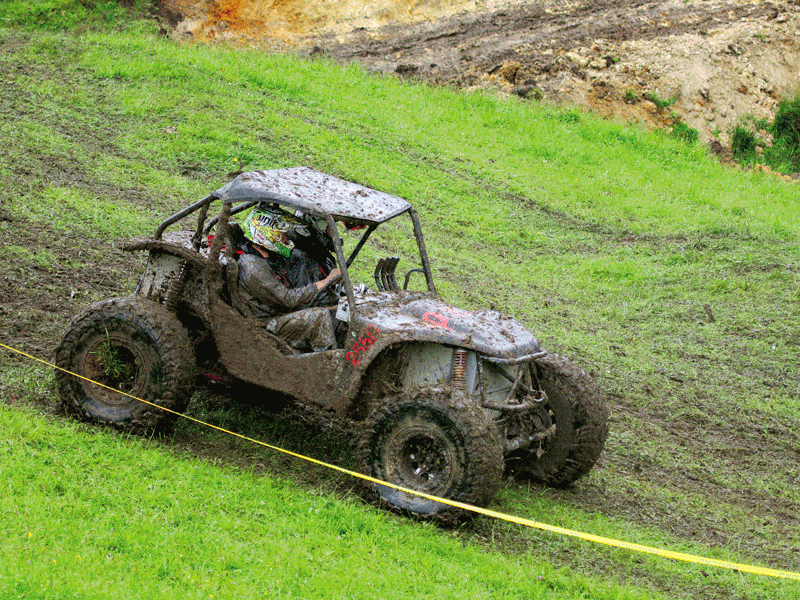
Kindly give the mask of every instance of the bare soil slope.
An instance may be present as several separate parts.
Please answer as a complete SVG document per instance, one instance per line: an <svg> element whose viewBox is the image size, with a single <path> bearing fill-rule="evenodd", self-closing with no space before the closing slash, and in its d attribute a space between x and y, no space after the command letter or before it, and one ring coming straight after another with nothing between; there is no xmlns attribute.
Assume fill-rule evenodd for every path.
<svg viewBox="0 0 800 600"><path fill-rule="evenodd" d="M505 93L586 107L605 116L666 128L678 119L699 131L701 141L729 144L728 131L744 117L772 119L779 100L798 92L800 69L800 3L745 0L545 0L534 2L519 0L393 0L328 2L324 0L163 0L162 13L177 38L200 40L224 40L358 61L371 70L470 88L495 88Z"/></svg>

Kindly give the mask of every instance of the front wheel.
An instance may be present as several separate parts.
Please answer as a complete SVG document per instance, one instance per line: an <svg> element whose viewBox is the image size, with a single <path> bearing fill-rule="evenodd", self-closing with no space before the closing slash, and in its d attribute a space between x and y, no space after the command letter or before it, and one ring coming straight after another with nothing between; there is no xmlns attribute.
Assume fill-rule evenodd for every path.
<svg viewBox="0 0 800 600"><path fill-rule="evenodd" d="M517 477L526 478L555 487L565 487L590 471L601 453L608 434L608 422L609 412L600 395L598 388L586 372L565 358L555 354L549 354L536 362L540 384L547 396L547 402L541 409L537 417L545 428L555 425L555 432L540 444L511 453L506 459L509 471Z"/></svg>
<svg viewBox="0 0 800 600"><path fill-rule="evenodd" d="M168 426L187 407L195 372L194 355L188 334L176 317L162 305L141 298L131 297L98 302L73 319L55 352L56 371L55 375L63 407L68 414L94 422L110 424L130 431L151 432ZM138 398L174 411L168 412L133 398ZM70 372L85 378L74 377Z"/></svg>
<svg viewBox="0 0 800 600"><path fill-rule="evenodd" d="M403 394L382 400L373 409L365 422L357 443L357 462L362 473L380 480L423 493L482 507L490 502L497 490L503 471L502 452L496 429L486 415L470 398L454 399L443 393L433 390L424 390L413 396ZM424 517L433 517L443 521L457 521L469 515L462 509L385 485L368 483L368 494L398 511Z"/></svg>

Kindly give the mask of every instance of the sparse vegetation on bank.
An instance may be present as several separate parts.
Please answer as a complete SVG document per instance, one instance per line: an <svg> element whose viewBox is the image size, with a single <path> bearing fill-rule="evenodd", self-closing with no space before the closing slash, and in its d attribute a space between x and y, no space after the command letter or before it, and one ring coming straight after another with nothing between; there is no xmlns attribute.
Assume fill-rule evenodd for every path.
<svg viewBox="0 0 800 600"><path fill-rule="evenodd" d="M770 123L765 120L756 120L751 117L745 119L733 129L731 136L733 155L736 160L745 165L765 165L775 172L797 174L800 170L800 96L780 101L774 120Z"/></svg>

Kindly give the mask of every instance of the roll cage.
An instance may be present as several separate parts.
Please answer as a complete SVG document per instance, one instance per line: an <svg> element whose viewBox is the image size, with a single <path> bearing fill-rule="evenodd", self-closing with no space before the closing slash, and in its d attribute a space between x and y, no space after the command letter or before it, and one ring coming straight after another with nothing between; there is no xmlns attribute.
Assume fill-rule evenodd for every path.
<svg viewBox="0 0 800 600"><path fill-rule="evenodd" d="M295 167L240 174L236 179L182 210L165 219L156 229L154 240L161 240L165 229L197 212L197 223L192 240L193 249L199 252L202 242L215 227L223 228L218 233L224 239L228 236L228 219L260 203L274 204L323 219L336 231L336 222L341 222L349 229L366 228L350 255L345 258L340 237L334 236L333 242L345 292L352 312L356 310L353 286L348 270L374 231L383 223L407 213L411 220L422 267L410 270L406 275L404 283L406 288L411 272L420 272L424 274L428 291L434 294L436 290L419 218L413 206L404 199L328 175L309 167ZM394 273L396 259L380 259L374 275L379 291L397 289ZM222 201L222 211L216 216L208 217L210 207L217 200Z"/></svg>

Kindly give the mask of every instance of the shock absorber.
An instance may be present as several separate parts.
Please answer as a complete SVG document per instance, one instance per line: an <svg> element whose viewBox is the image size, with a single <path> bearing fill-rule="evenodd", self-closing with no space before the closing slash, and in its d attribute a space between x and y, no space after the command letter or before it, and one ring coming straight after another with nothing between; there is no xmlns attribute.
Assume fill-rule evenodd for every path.
<svg viewBox="0 0 800 600"><path fill-rule="evenodd" d="M453 363L452 386L453 390L466 391L466 382L467 360L468 352L463 349L456 349L454 352Z"/></svg>
<svg viewBox="0 0 800 600"><path fill-rule="evenodd" d="M170 311L174 311L176 307L181 295L186 282L186 273L188 265L187 261L182 261L176 277L171 284L165 295L164 304Z"/></svg>

